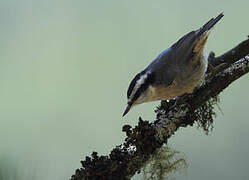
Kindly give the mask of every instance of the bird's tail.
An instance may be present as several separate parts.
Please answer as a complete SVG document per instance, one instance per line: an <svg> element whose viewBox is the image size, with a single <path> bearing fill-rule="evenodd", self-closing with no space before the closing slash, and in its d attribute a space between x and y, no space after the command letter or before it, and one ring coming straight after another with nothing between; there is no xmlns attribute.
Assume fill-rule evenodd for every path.
<svg viewBox="0 0 249 180"><path fill-rule="evenodd" d="M200 53L201 51L202 53L207 39L211 31L210 31L213 26L224 16L222 12L221 14L220 14L215 18L213 18L210 20L199 29L196 31L197 35L196 34L197 41L195 41L193 52L196 54Z"/></svg>
<svg viewBox="0 0 249 180"><path fill-rule="evenodd" d="M224 15L223 16L223 12L221 13L215 18L213 18L206 23L200 28L197 37L199 35L200 36L204 33L212 28Z"/></svg>

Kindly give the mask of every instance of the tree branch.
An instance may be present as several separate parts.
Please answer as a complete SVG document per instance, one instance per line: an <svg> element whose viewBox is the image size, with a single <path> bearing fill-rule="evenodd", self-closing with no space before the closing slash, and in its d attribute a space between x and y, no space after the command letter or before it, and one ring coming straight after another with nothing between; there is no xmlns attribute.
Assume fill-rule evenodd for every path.
<svg viewBox="0 0 249 180"><path fill-rule="evenodd" d="M137 172L139 172L141 168L154 152L164 144L168 142L166 141L181 127L185 127L199 121L203 126L204 130L208 132L208 126L212 123L213 105L218 94L226 88L233 82L245 74L249 72L249 39L247 39L234 48L220 56L215 58L214 53L210 53L209 60L214 68L214 72L211 68L210 75L206 79L202 86L193 93L179 98L177 100L163 101L161 102L161 106L156 110L157 114L157 119L150 123L139 118L139 124L133 129L128 125L123 126L123 130L127 136L123 144L114 148L108 156L98 156L96 152L92 152L92 157L86 157L85 161L81 161L82 168L76 170L75 175L71 176L71 180L121 180L128 180ZM223 66L218 66L225 63L227 63Z"/></svg>
<svg viewBox="0 0 249 180"><path fill-rule="evenodd" d="M232 49L228 51L222 55L215 58L214 59L215 53L213 52L211 52L209 58L209 62L214 66L218 66L220 64L225 63L229 64L233 63L238 60L248 55L249 49L249 41L248 39L244 41L243 41L237 45L237 46ZM249 39L249 36L248 37Z"/></svg>

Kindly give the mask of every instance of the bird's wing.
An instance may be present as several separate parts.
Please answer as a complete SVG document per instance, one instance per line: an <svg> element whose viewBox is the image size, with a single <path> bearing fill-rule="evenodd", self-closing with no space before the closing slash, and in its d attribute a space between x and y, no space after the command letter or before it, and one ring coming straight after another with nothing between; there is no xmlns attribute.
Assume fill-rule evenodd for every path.
<svg viewBox="0 0 249 180"><path fill-rule="evenodd" d="M211 19L200 28L194 31L192 31L187 34L181 38L174 44L173 43L172 47L174 50L176 59L180 61L179 63L185 62L189 62L187 60L193 59L190 57L193 56L198 52L201 52L202 48L203 49L206 42L207 38L211 31L210 31L213 26L224 16L223 13L221 13L215 18L213 18Z"/></svg>
<svg viewBox="0 0 249 180"><path fill-rule="evenodd" d="M211 19L201 27L197 30L196 31L192 31L185 35L181 38L174 44L171 46L174 48L176 48L183 44L184 44L191 45L187 43L195 43L196 41L196 40L200 39L201 36L203 36L203 34L207 33L220 19L224 16L223 13L221 13L215 18L213 18Z"/></svg>
<svg viewBox="0 0 249 180"><path fill-rule="evenodd" d="M192 31L185 35L181 38L167 50L159 55L158 58L159 60L155 61L154 64L158 63L160 64L154 65L157 69L155 72L160 72L158 73L164 72L164 76L158 75L156 75L156 79L157 78L155 82L159 84L163 83L165 85L170 85L174 80L178 73L181 72L184 65L184 63L188 63L190 62L188 61L193 59L194 56L202 54L205 43L212 27L223 17L223 13L221 13L215 18L213 18L206 23L200 28L198 30ZM157 70L159 69L158 68L162 68L162 70ZM199 60L197 59L199 58L194 58L195 59ZM194 61L191 62L194 63Z"/></svg>

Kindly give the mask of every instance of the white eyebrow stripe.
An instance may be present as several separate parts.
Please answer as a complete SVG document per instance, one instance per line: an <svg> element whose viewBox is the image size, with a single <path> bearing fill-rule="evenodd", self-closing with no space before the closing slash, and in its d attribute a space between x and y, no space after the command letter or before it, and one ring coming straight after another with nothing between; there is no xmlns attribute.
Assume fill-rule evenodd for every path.
<svg viewBox="0 0 249 180"><path fill-rule="evenodd" d="M144 74L140 76L140 77L136 82L136 84L132 91L132 92L129 98L128 102L132 102L130 101L132 100L134 96L137 91L146 80L149 74L151 74L151 72L149 71Z"/></svg>

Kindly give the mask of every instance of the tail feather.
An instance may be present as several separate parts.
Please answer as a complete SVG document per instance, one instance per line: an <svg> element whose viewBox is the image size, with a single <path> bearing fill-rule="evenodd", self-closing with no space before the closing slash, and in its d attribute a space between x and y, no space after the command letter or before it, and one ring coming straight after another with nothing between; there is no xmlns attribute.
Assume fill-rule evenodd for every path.
<svg viewBox="0 0 249 180"><path fill-rule="evenodd" d="M224 15L223 16L223 12L221 13L215 18L213 18L210 20L199 29L198 35L200 36L204 33L212 28Z"/></svg>

